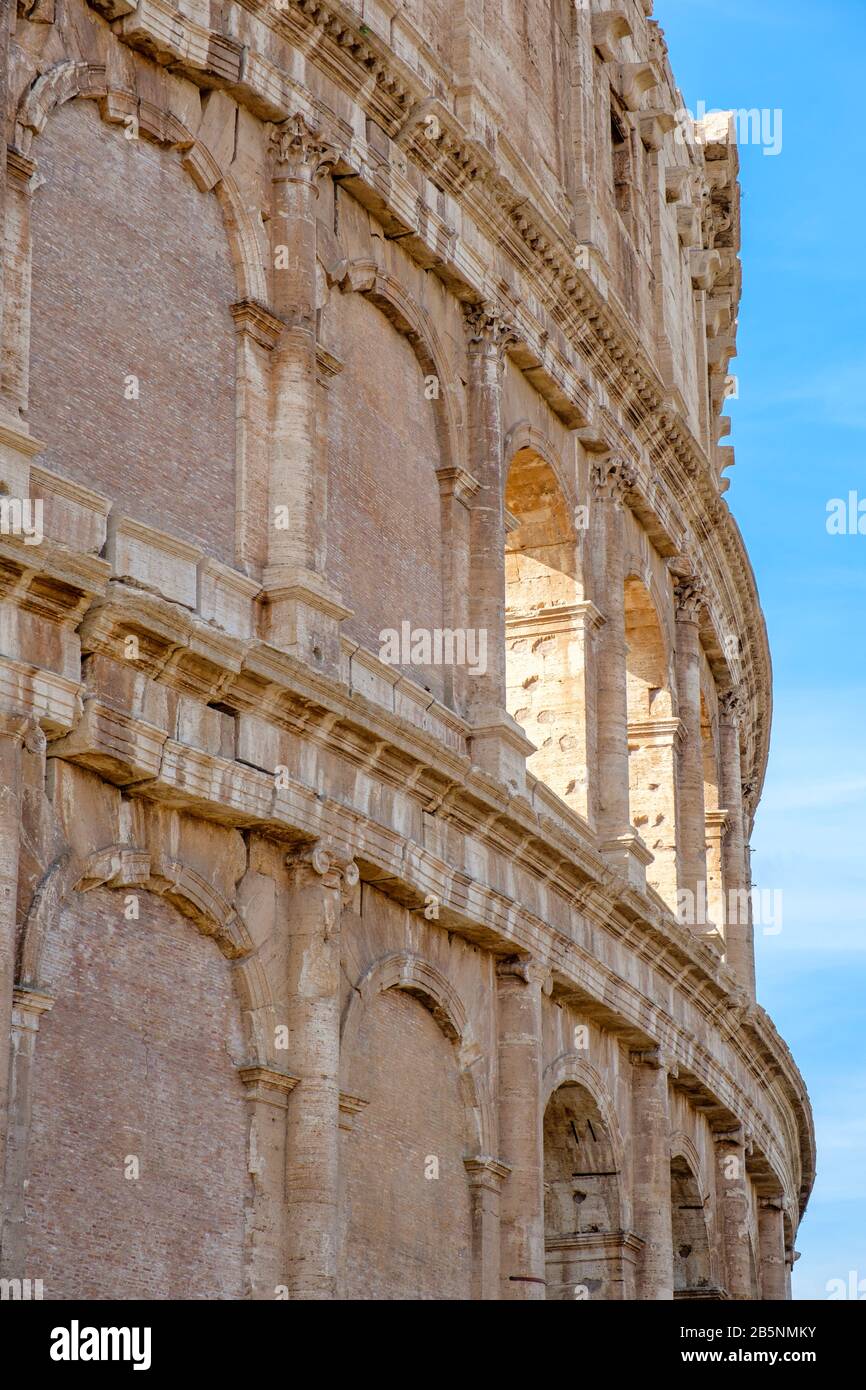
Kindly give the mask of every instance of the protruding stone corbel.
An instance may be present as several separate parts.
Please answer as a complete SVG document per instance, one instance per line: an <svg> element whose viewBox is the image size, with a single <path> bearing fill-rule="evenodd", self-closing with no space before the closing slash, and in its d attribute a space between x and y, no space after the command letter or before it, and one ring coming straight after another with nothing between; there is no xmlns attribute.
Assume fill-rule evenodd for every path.
<svg viewBox="0 0 866 1390"><path fill-rule="evenodd" d="M275 1067L257 1064L245 1064L237 1067L237 1073L245 1088L245 1099L254 1102L263 1102L281 1109L287 1108L289 1095L298 1084L300 1079Z"/></svg>
<svg viewBox="0 0 866 1390"><path fill-rule="evenodd" d="M368 1105L369 1101L342 1091L339 1096L339 1110L340 1114L339 1129L345 1132L353 1132L355 1119Z"/></svg>
<svg viewBox="0 0 866 1390"><path fill-rule="evenodd" d="M702 230L699 210L690 204L681 204L676 207L677 230L680 242L685 248L690 249L700 247Z"/></svg>
<svg viewBox="0 0 866 1390"><path fill-rule="evenodd" d="M591 21L592 44L606 63L616 61L620 43L632 34L631 26L625 14L620 10L609 9L593 15Z"/></svg>
<svg viewBox="0 0 866 1390"><path fill-rule="evenodd" d="M623 102L629 111L639 110L641 100L647 93L660 85L659 73L653 63L623 63L616 67L616 87Z"/></svg>
<svg viewBox="0 0 866 1390"><path fill-rule="evenodd" d="M673 165L666 168L664 172L664 179L665 197L668 204L684 203L694 175L694 171L692 165Z"/></svg>
<svg viewBox="0 0 866 1390"><path fill-rule="evenodd" d="M699 249L691 249L689 264L689 268L693 286L697 289L707 291L711 290L722 269L722 259L720 254L717 250Z"/></svg>
<svg viewBox="0 0 866 1390"><path fill-rule="evenodd" d="M470 1188L482 1188L495 1193L499 1192L504 1181L511 1172L511 1166L501 1160L492 1158L489 1154L464 1158L464 1166L467 1173Z"/></svg>
<svg viewBox="0 0 866 1390"><path fill-rule="evenodd" d="M277 344L284 328L284 322L264 306L253 300L245 299L230 305L230 311L238 332L247 335L260 346L271 351Z"/></svg>
<svg viewBox="0 0 866 1390"><path fill-rule="evenodd" d="M661 109L652 109L637 113L637 127L642 141L646 149L653 151L658 151L663 147L665 138L674 128L676 124L676 119L672 112Z"/></svg>
<svg viewBox="0 0 866 1390"><path fill-rule="evenodd" d="M459 467L447 467L436 470L436 474L442 497L452 497L465 506L469 506L473 498L479 490L481 484L467 471Z"/></svg>

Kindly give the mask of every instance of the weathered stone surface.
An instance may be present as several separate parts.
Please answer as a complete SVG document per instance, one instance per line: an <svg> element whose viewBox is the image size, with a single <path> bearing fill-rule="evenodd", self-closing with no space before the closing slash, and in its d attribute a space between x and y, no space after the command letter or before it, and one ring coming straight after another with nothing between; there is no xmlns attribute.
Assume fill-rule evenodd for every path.
<svg viewBox="0 0 866 1390"><path fill-rule="evenodd" d="M802 1077L755 996L748 846L765 768L771 703L769 653L752 571L726 502L723 406L740 294L738 161L727 123L685 128L662 33L643 4L524 0L517 10L433 1L340 6L296 0L257 9L171 0L69 0L20 14L11 42L0 398L0 1024L11 1040L0 1065L1 1274L44 1281L46 1297L568 1299L783 1298L814 1167L813 1123Z"/></svg>

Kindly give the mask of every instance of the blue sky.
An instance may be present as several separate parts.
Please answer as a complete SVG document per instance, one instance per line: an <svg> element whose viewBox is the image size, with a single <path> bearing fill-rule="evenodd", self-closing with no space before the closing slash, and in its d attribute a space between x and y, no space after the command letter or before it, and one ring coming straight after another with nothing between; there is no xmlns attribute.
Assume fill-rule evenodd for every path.
<svg viewBox="0 0 866 1390"><path fill-rule="evenodd" d="M741 397L728 405L737 460L727 496L750 550L768 623L775 670L775 720L768 778L753 840L756 884L784 890L784 931L757 940L758 994L789 1043L811 1091L818 1136L818 1180L799 1238L794 1297L825 1299L828 1279L866 1278L866 929L866 858L861 847L866 821L866 746L862 719L866 703L866 535L827 535L827 503L855 491L866 501L866 259L863 255L866 191L860 154L862 88L854 59L866 50L866 4L859 0L656 0L655 15L667 35L672 65L688 107L782 109L782 152L771 158L757 146L742 147L744 291L735 372Z"/></svg>

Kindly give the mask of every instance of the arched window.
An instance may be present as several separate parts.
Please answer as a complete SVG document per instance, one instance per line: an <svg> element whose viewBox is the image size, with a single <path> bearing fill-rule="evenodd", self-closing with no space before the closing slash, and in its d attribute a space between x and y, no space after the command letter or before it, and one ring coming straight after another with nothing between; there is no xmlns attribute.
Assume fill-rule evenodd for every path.
<svg viewBox="0 0 866 1390"><path fill-rule="evenodd" d="M528 760L528 770L580 814L589 818L590 773L587 740L587 647L589 618L580 578L577 534L563 493L551 465L529 446L515 453L507 478L506 607L506 670L508 710L538 749Z"/></svg>
<svg viewBox="0 0 866 1390"><path fill-rule="evenodd" d="M713 1297L710 1254L704 1199L695 1175L684 1157L678 1156L671 1161L671 1191L674 1270L674 1297L685 1299Z"/></svg>
<svg viewBox="0 0 866 1390"><path fill-rule="evenodd" d="M565 1083L556 1090L547 1105L544 1120L545 1233L547 1298L553 1300L588 1299L618 1300L633 1297L630 1262L625 1254L620 1195L621 1176L614 1145L597 1103L586 1088L574 1083Z"/></svg>

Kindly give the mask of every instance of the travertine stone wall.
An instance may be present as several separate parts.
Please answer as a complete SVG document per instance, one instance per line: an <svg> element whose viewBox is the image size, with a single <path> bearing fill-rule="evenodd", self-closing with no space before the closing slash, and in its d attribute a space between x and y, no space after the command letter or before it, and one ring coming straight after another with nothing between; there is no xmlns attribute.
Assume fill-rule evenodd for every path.
<svg viewBox="0 0 866 1390"><path fill-rule="evenodd" d="M797 1227L814 1179L814 1138L807 1094L793 1060L755 996L748 848L766 763L772 697L767 642L753 575L726 494L723 406L740 300L738 154L725 121L687 122L649 1L285 0L209 7L187 0L44 0L19 7L9 58L0 397L0 1007L10 1046L0 1050L0 1268L4 1279L43 1279L46 1297L563 1300L788 1297Z"/></svg>

